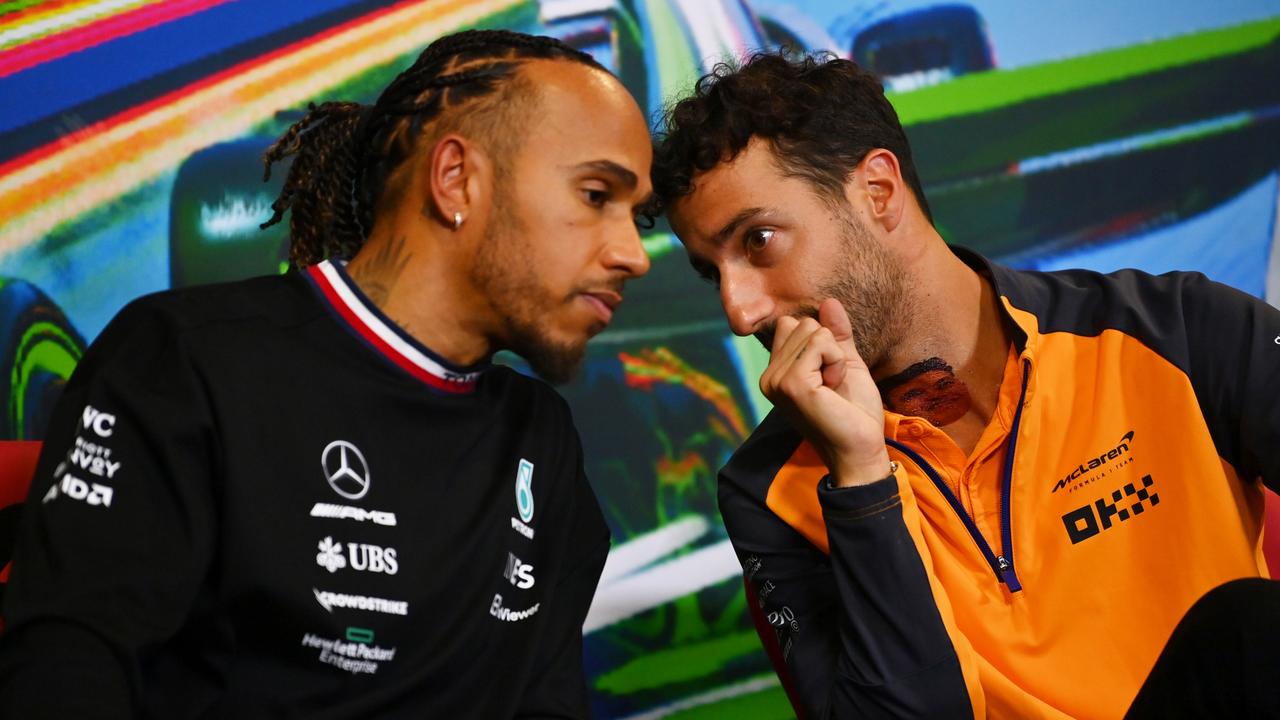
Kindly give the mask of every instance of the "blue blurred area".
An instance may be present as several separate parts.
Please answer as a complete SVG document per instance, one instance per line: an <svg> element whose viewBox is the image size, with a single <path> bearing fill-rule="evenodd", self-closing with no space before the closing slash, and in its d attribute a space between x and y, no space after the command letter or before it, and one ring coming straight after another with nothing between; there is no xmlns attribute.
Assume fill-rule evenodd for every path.
<svg viewBox="0 0 1280 720"><path fill-rule="evenodd" d="M1048 270L1082 268L1106 272L1132 267L1156 274L1177 270L1197 270L1216 280L1258 297L1264 296L1275 227L1280 176L1272 174L1228 202L1189 220L1130 238L1039 257L1017 259L1013 264L1030 269Z"/></svg>
<svg viewBox="0 0 1280 720"><path fill-rule="evenodd" d="M1020 67L1212 28L1230 26L1274 16L1280 11L1275 0L1175 0L1160 2L1092 0L1039 0L1033 4L1016 0L970 0L969 4L983 17L997 52L997 66L1005 68ZM824 28L841 45L839 50L847 54L853 33L887 16L944 4L939 0L855 0L851 2L833 2L829 0L789 0L785 2L757 2L751 4L763 10L782 6Z"/></svg>

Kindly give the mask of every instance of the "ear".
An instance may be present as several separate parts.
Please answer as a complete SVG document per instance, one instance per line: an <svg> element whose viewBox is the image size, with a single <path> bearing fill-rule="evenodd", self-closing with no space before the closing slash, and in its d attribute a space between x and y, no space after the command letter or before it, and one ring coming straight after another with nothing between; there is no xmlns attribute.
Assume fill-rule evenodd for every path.
<svg viewBox="0 0 1280 720"><path fill-rule="evenodd" d="M476 211L484 176L487 171L487 164L480 149L464 137L455 133L448 133L435 143L424 168L428 175L425 185L429 190L429 198L422 209L423 215L439 222L451 229L459 229Z"/></svg>
<svg viewBox="0 0 1280 720"><path fill-rule="evenodd" d="M861 200L868 212L870 221L880 224L888 233L894 231L902 221L906 208L908 189L901 175L898 159L891 151L881 148L877 148L870 151L855 169L846 187L846 195L852 204Z"/></svg>

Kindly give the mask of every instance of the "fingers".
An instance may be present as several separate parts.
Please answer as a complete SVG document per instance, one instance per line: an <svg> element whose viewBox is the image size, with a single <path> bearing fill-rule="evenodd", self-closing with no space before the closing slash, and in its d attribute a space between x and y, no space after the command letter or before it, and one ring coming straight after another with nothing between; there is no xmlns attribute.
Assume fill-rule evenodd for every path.
<svg viewBox="0 0 1280 720"><path fill-rule="evenodd" d="M837 300L825 300L818 308L817 318L780 317L775 324L769 365L760 378L760 390L789 421L811 443L839 481L848 485L878 480L888 459L883 439L884 415L882 399L868 368L856 349L853 326L844 307Z"/></svg>
<svg viewBox="0 0 1280 720"><path fill-rule="evenodd" d="M771 357L777 355L786 344L800 323L800 319L790 316L785 316L778 319L775 325L773 342L770 349Z"/></svg>
<svg viewBox="0 0 1280 720"><path fill-rule="evenodd" d="M819 323L831 331L837 342L852 341L853 335L851 322L843 305L840 301L834 298L828 298L819 305L818 312Z"/></svg>
<svg viewBox="0 0 1280 720"><path fill-rule="evenodd" d="M761 390L767 397L779 387L781 380L797 368L803 373L817 371L822 385L837 390L841 388L850 369L857 371L869 371L856 346L852 324L842 303L834 298L828 298L819 305L816 319L787 316L777 319L772 346L770 364L760 381ZM816 354L807 354L806 350L823 332L839 350L835 352L824 342L815 346ZM821 359L821 363L814 367L815 358ZM804 357L808 362L799 362Z"/></svg>
<svg viewBox="0 0 1280 720"><path fill-rule="evenodd" d="M830 330L838 344L842 347L851 359L856 358L860 364L864 364L854 341L852 324L842 303L833 298L829 298L820 303L818 316L820 324Z"/></svg>
<svg viewBox="0 0 1280 720"><path fill-rule="evenodd" d="M770 363L760 380L760 387L763 394L775 402L779 393L792 397L799 393L826 384L826 368L838 368L833 377L837 383L843 378L843 368L845 364L845 352L836 341L830 330L822 326L813 318L783 318L778 321Z"/></svg>
<svg viewBox="0 0 1280 720"><path fill-rule="evenodd" d="M799 349L812 331L812 326L800 331L801 319L787 316L778 319L775 326L769 364L759 380L761 389L767 396L766 386L773 387L772 379L786 372Z"/></svg>
<svg viewBox="0 0 1280 720"><path fill-rule="evenodd" d="M868 367L858 351L853 334L852 324L842 303L833 298L828 298L819 305L819 322L831 331L833 336L845 355L845 362L837 366L830 366L823 369L824 383L830 388L840 388L848 370L870 372Z"/></svg>

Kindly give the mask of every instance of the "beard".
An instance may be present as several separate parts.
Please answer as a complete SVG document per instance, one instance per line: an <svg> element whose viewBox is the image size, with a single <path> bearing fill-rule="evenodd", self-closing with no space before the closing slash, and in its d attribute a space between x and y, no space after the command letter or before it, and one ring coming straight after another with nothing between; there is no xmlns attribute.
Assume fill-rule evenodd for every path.
<svg viewBox="0 0 1280 720"><path fill-rule="evenodd" d="M909 316L906 273L899 262L871 236L870 232L848 211L839 215L841 254L835 265L826 277L820 278L816 284L818 299L834 298L842 304L850 320L855 348L868 367L874 367L885 360L890 349L896 344L906 331L905 319ZM754 334L758 341L771 351L775 332L776 320ZM791 316L819 318L817 305L804 305L793 311Z"/></svg>
<svg viewBox="0 0 1280 720"><path fill-rule="evenodd" d="M580 342L556 342L549 337L540 319L556 306L568 303L570 298L555 298L540 281L538 273L527 259L531 257L522 224L514 211L512 198L505 182L496 179L493 216L471 270L471 278L504 323L501 346L525 358L534 373L549 383L559 385L568 382L576 373L585 355L585 338Z"/></svg>
<svg viewBox="0 0 1280 720"><path fill-rule="evenodd" d="M555 343L539 333L539 329L527 323L509 324L509 349L526 360L535 374L552 385L561 385L570 381L577 373L585 356L585 342L577 343Z"/></svg>

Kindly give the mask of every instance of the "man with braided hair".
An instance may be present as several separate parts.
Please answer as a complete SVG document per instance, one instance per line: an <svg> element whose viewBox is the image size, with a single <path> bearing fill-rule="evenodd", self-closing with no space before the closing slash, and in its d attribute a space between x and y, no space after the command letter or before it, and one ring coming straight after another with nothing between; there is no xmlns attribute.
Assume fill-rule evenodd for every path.
<svg viewBox="0 0 1280 720"><path fill-rule="evenodd" d="M515 351L549 381L570 377L590 337L608 325L626 281L649 269L634 219L649 194L650 147L645 119L622 85L589 57L554 40L498 31L470 31L436 41L369 106L329 102L314 108L267 152L267 164L294 156L272 223L290 211L293 270L281 276L165 293L138 300L120 313L89 350L61 400L28 502L3 610L8 629L0 644L0 717L584 717L588 715L580 629L608 549L608 531L583 473L581 448L565 402L546 385L489 362L500 348Z"/></svg>

